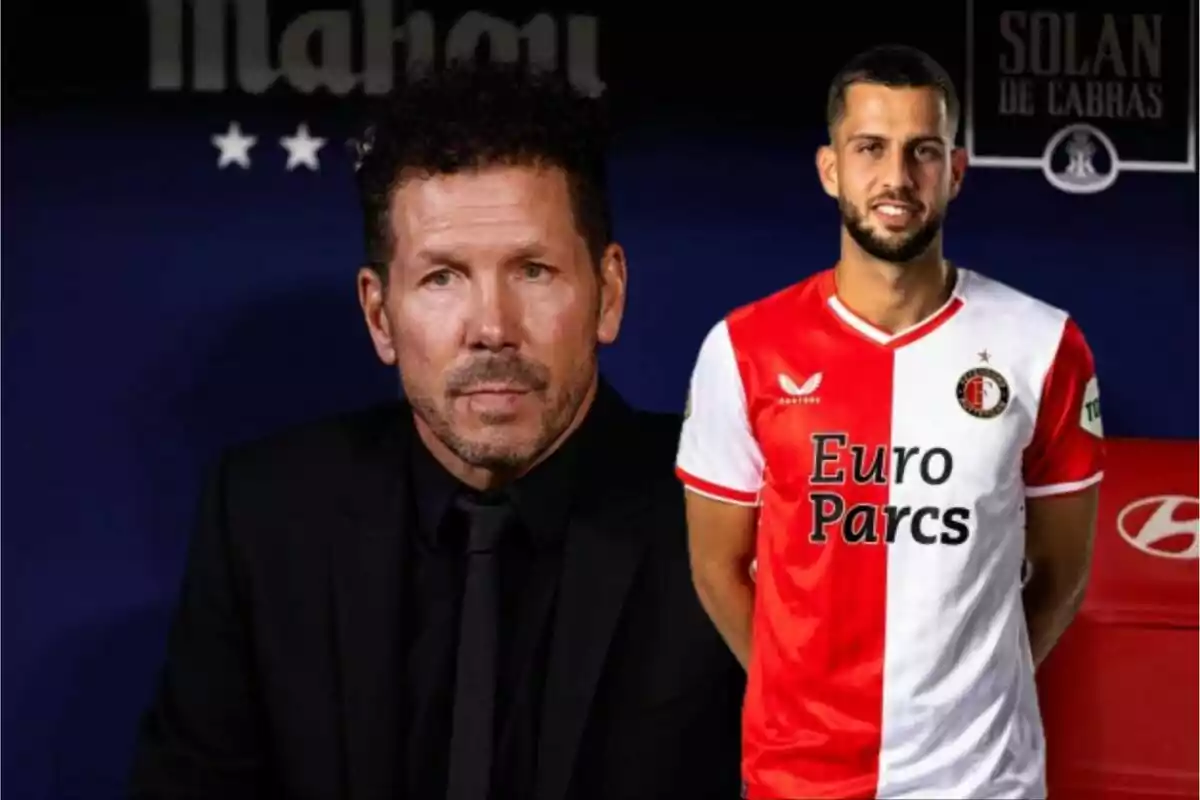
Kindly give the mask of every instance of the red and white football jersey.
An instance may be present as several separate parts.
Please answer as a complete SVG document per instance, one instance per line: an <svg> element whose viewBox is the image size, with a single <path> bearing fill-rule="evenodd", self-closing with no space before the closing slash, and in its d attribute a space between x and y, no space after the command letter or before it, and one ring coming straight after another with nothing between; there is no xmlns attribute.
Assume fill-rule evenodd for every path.
<svg viewBox="0 0 1200 800"><path fill-rule="evenodd" d="M944 307L911 330L889 335L854 315L838 300L832 269L731 313L708 333L695 365L676 469L687 489L720 500L759 507L753 646L743 718L743 773L749 798L911 797L1044 797L1044 741L1022 604L1020 576L1024 557L1025 498L1078 491L1101 480L1103 442L1093 358L1082 334L1066 313L970 270L958 269L954 294Z"/></svg>

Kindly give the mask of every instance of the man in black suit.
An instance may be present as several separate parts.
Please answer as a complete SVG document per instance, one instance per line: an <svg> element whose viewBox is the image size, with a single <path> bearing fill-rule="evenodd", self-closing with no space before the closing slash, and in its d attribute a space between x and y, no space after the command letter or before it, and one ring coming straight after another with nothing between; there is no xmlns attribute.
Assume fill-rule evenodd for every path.
<svg viewBox="0 0 1200 800"><path fill-rule="evenodd" d="M131 786L135 798L299 798L315 800L623 800L737 797L741 669L700 607L690 576L682 497L672 470L681 419L634 411L598 376L597 347L616 340L626 294L626 257L610 235L605 185L603 125L596 105L550 74L535 78L516 68L457 66L405 87L365 137L358 174L365 210L369 264L357 276L361 305L378 356L399 369L407 400L287 432L228 453L206 488L160 686L140 732Z"/></svg>

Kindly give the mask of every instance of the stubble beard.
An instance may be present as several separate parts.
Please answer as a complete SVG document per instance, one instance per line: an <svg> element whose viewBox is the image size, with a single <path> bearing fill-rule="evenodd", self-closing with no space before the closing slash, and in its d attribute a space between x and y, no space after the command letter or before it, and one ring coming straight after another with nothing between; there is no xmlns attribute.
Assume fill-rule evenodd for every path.
<svg viewBox="0 0 1200 800"><path fill-rule="evenodd" d="M597 356L593 353L583 360L558 391L554 391L545 377L529 379L530 391L540 399L543 407L534 436L517 438L515 434L492 437L486 427L502 428L515 422L513 415L501 413L486 413L479 415L478 420L486 428L477 436L467 435L459 431L454 424L452 406L458 396L453 389L448 389L439 401L428 395L408 393L408 399L415 413L439 442L464 463L472 467L499 473L518 473L540 458L562 435L575 419L593 381L597 367ZM544 367L524 360L518 370L528 377L547 374ZM491 369L485 368L478 370L495 378L505 377L503 367Z"/></svg>
<svg viewBox="0 0 1200 800"><path fill-rule="evenodd" d="M884 239L868 228L863 214L843 197L839 197L839 206L844 226L852 239L862 250L872 257L891 264L903 265L913 261L926 253L940 232L943 222L943 215L937 214L928 219L920 228L906 235L893 239Z"/></svg>

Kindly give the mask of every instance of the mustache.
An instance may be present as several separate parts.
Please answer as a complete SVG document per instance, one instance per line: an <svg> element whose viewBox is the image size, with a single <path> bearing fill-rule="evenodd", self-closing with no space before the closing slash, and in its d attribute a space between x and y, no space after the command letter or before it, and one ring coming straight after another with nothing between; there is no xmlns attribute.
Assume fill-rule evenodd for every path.
<svg viewBox="0 0 1200 800"><path fill-rule="evenodd" d="M447 378L447 395L456 396L470 392L476 386L488 384L502 384L520 390L538 392L545 389L549 382L549 371L545 366L517 355L491 356L477 359L453 371Z"/></svg>

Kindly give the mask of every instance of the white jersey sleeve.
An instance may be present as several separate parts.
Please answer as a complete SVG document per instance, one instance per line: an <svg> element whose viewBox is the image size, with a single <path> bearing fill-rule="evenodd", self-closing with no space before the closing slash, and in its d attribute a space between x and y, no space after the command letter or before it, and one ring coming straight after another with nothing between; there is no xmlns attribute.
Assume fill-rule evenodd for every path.
<svg viewBox="0 0 1200 800"><path fill-rule="evenodd" d="M721 501L750 506L758 505L763 479L764 458L753 434L748 416L746 393L727 323L723 320L710 330L701 346L691 379L689 393L676 464L677 475L688 490Z"/></svg>

